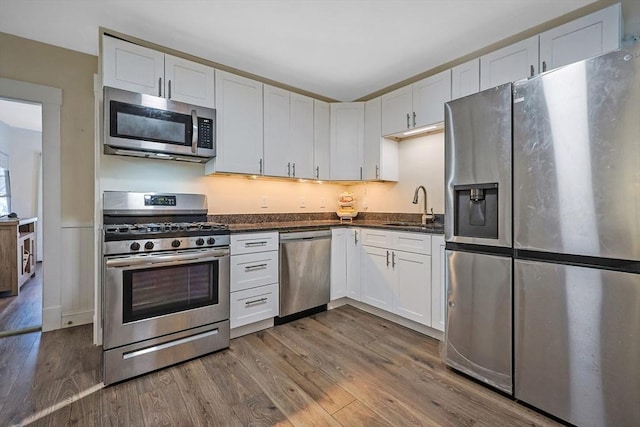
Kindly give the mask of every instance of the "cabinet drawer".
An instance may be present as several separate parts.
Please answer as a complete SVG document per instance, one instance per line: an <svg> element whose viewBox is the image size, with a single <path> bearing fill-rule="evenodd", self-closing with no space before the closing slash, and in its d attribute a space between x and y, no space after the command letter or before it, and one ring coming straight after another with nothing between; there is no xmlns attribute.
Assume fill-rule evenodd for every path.
<svg viewBox="0 0 640 427"><path fill-rule="evenodd" d="M236 255L243 254L278 250L279 236L278 232L267 232L265 233L258 233L236 234L231 234L230 245L231 255Z"/></svg>
<svg viewBox="0 0 640 427"><path fill-rule="evenodd" d="M392 245L393 249L398 250L423 254L426 255L431 255L431 235L420 233L412 233L394 232L392 236Z"/></svg>
<svg viewBox="0 0 640 427"><path fill-rule="evenodd" d="M265 285L276 283L278 282L278 251L265 252L236 255L231 256L230 288L231 292L239 291Z"/></svg>
<svg viewBox="0 0 640 427"><path fill-rule="evenodd" d="M390 248L392 243L391 235L394 233L387 230L361 228L361 230L362 244L364 245L385 248Z"/></svg>
<svg viewBox="0 0 640 427"><path fill-rule="evenodd" d="M279 288L278 284L273 284L251 289L231 293L230 316L230 324L231 328L235 328L277 316L279 312Z"/></svg>

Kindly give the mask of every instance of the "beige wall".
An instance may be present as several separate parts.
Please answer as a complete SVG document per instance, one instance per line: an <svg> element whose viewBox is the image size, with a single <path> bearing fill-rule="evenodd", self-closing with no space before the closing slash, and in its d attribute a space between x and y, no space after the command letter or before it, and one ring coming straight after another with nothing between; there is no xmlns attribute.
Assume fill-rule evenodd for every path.
<svg viewBox="0 0 640 427"><path fill-rule="evenodd" d="M61 186L62 222L68 224L93 223L93 208L94 174L93 170L94 142L94 108L93 75L97 72L98 58L93 56L2 33L0 33L0 77L38 84L62 89L61 128Z"/></svg>
<svg viewBox="0 0 640 427"><path fill-rule="evenodd" d="M195 164L158 160L101 155L101 190L159 191L174 192L201 193L208 195L209 212L213 214L244 213L322 212L335 211L340 193L347 190L346 186L326 183L304 182L266 178L251 179L245 176L204 176L204 166ZM267 208L261 207L264 196L267 201ZM303 200L305 208L301 207Z"/></svg>
<svg viewBox="0 0 640 427"><path fill-rule="evenodd" d="M372 183L360 184L350 187L357 201L357 206L360 211L383 212L421 213L424 205L422 191L417 205L412 204L413 195L416 187L421 184L426 188L428 196L428 209L433 208L434 213L444 213L444 133L436 133L399 142L398 153L400 167L399 172L399 181L395 183Z"/></svg>

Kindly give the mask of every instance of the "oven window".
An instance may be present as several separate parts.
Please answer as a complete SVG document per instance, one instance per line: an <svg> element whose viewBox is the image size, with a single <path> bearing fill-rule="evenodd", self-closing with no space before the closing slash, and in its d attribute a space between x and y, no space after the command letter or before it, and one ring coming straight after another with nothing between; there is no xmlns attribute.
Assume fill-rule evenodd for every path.
<svg viewBox="0 0 640 427"><path fill-rule="evenodd" d="M218 304L218 262L208 262L176 266L123 271L123 319L124 323L205 306Z"/></svg>

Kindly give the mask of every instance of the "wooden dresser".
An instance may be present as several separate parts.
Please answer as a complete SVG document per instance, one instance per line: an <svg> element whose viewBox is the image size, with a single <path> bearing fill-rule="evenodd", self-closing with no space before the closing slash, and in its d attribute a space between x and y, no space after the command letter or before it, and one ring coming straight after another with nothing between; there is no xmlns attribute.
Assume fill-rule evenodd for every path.
<svg viewBox="0 0 640 427"><path fill-rule="evenodd" d="M0 296L14 295L18 295L21 286L31 277L35 276L36 248L36 226L37 218L27 218L23 219L6 219L0 220Z"/></svg>

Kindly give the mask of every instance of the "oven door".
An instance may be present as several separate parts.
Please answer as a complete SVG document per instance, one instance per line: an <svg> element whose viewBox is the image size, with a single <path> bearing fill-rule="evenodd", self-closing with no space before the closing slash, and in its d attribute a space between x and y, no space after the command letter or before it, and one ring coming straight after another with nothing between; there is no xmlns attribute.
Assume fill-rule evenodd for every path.
<svg viewBox="0 0 640 427"><path fill-rule="evenodd" d="M105 350L229 319L229 271L230 265L229 248L224 248L112 257L106 257L104 265L104 307L103 346Z"/></svg>

